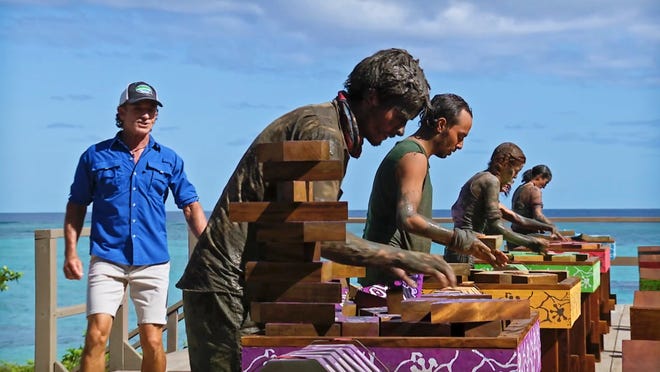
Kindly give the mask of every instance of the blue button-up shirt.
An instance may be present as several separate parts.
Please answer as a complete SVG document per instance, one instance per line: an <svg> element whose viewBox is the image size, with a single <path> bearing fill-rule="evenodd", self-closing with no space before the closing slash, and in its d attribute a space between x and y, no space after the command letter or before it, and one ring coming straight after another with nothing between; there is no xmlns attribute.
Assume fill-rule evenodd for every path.
<svg viewBox="0 0 660 372"><path fill-rule="evenodd" d="M137 163L134 162L128 148L118 136L91 146L81 155L70 191L69 202L86 206L93 202L90 242L90 254L118 264L133 265L149 265L168 262L170 258L167 246L165 202L171 189L176 204L179 209L199 200L194 186L187 180L182 159L172 150L159 144L150 136L149 143L142 153Z"/></svg>

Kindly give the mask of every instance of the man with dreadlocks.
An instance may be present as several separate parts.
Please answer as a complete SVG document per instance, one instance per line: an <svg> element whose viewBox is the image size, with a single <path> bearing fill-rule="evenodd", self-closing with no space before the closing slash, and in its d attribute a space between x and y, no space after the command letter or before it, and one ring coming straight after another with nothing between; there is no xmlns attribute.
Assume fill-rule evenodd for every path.
<svg viewBox="0 0 660 372"><path fill-rule="evenodd" d="M381 162L374 178L363 237L369 240L394 246L402 249L430 253L432 241L464 254L469 254L488 261L496 267L504 265L507 261L506 255L498 250L492 250L477 238L475 232L464 229L447 229L432 220L432 204L433 188L431 183L429 159L433 156L446 159L454 152L463 148L464 141L472 127L473 121L472 110L463 98L454 94L438 94L433 97L430 107L422 112L419 128L414 134L396 144ZM377 268L368 267L366 277L357 280L364 286L379 285L391 286L396 278Z"/></svg>
<svg viewBox="0 0 660 372"><path fill-rule="evenodd" d="M264 181L262 169L257 159L256 149L259 144L284 141L323 140L330 142L330 160L338 160L346 165L351 157L359 158L364 138L375 147L388 138L403 134L406 123L418 115L422 109L428 106L430 87L418 62L407 51L399 49L380 50L358 63L344 84L346 91L340 91L331 102L300 107L278 118L262 131L247 150L228 181L190 258L184 273L176 287L182 289L191 371L241 371L241 336L257 332L258 328L249 316L249 304L244 292L244 271L246 262L259 257L259 247L255 239L254 227L247 223L236 223L229 220L228 207L231 202L275 201L276 184ZM447 285L455 285L455 277L451 268L441 257L420 252L404 251L387 245L366 241L347 232L346 242L322 242L321 253L323 257L344 264L381 267L391 272L414 287L406 272L431 275ZM314 185L313 195L317 201L337 201L341 195L340 181L316 181Z"/></svg>
<svg viewBox="0 0 660 372"><path fill-rule="evenodd" d="M479 172L469 179L461 189L457 200L451 208L452 217L455 228L471 230L489 235L502 235L505 241L524 246L537 252L544 253L548 245L548 241L544 239L518 234L505 225L504 220L515 222L529 226L535 226L541 230L552 231L551 226L521 216L503 206L499 200L499 192L509 192L515 178L526 162L526 158L523 152L515 143L505 142L496 147L491 157L487 170ZM446 249L444 255L446 262L457 262L470 263L474 257Z"/></svg>

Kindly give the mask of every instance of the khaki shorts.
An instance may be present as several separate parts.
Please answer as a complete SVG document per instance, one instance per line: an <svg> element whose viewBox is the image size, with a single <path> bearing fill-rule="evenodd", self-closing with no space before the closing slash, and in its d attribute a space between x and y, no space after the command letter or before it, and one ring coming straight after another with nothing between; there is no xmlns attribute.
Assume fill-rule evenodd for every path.
<svg viewBox="0 0 660 372"><path fill-rule="evenodd" d="M100 313L108 314L114 317L125 296L126 286L129 285L130 295L136 311L138 324L166 324L167 299L169 280L170 263L141 266L134 266L117 264L92 256L90 261L87 290L87 316Z"/></svg>

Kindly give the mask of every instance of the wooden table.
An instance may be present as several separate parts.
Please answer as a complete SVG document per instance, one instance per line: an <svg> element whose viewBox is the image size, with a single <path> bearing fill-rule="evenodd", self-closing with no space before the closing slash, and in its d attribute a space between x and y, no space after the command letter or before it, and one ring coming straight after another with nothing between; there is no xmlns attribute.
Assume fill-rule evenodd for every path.
<svg viewBox="0 0 660 372"><path fill-rule="evenodd" d="M536 312L528 319L513 320L498 337L345 337L341 338L319 337L296 337L246 336L242 337L242 363L243 371L256 371L271 359L299 350L311 344L323 343L352 344L359 346L367 356L384 365L387 370L442 369L443 365L451 367L456 371L467 371L487 365L499 371L541 371L541 355L539 318Z"/></svg>

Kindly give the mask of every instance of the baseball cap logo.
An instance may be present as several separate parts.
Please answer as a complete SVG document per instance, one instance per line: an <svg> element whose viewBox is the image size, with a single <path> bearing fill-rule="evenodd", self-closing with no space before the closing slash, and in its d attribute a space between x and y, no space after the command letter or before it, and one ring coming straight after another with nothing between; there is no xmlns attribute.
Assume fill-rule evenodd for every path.
<svg viewBox="0 0 660 372"><path fill-rule="evenodd" d="M152 88L147 85L141 84L135 87L135 91L140 94L149 95L153 95L153 93Z"/></svg>

